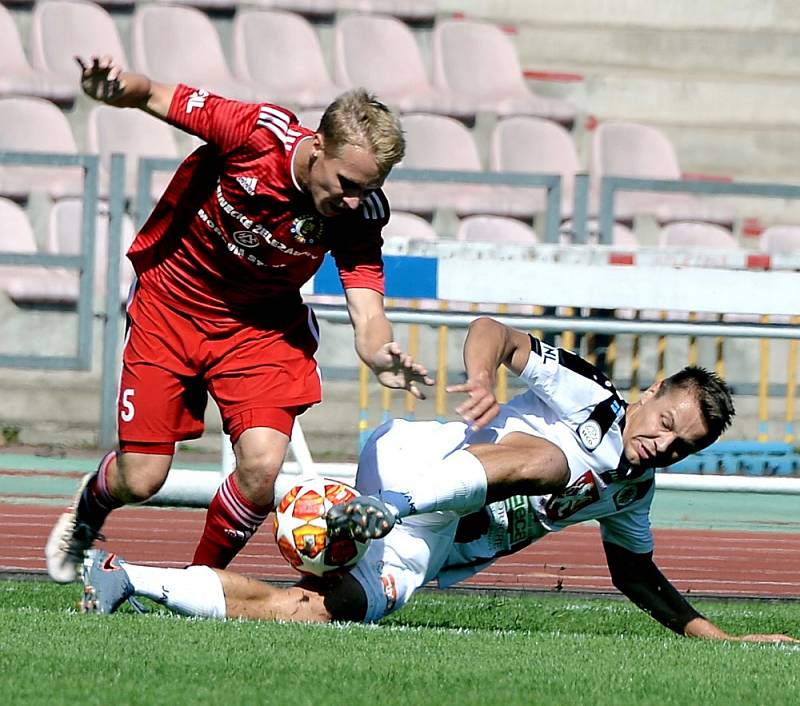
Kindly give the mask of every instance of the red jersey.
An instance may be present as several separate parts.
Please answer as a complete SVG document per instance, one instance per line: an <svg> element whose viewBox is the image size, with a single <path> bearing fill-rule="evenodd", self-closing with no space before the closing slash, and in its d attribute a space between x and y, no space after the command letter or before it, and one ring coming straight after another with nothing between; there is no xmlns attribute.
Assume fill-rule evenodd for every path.
<svg viewBox="0 0 800 706"><path fill-rule="evenodd" d="M302 191L294 175L293 162L296 146L315 133L301 126L293 112L271 104L251 104L230 100L179 84L175 92L166 121L208 142L184 160L127 253L143 286L158 293L169 305L196 316L268 319L301 303L300 288L320 268L327 250L334 256L344 288L369 288L383 293L384 283L380 231L389 219L389 205L381 189L370 193L356 211L329 219L318 213L310 196Z"/></svg>

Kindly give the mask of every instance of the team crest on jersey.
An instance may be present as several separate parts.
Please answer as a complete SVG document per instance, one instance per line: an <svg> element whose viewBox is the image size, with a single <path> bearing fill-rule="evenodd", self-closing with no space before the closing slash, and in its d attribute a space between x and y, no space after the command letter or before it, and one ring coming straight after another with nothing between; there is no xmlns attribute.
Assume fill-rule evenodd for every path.
<svg viewBox="0 0 800 706"><path fill-rule="evenodd" d="M313 245L317 243L322 235L323 224L316 216L310 215L296 217L293 221L290 230L295 240L304 244Z"/></svg>
<svg viewBox="0 0 800 706"><path fill-rule="evenodd" d="M600 424L595 419L588 419L579 425L577 430L581 443L585 449L591 452L595 450L601 443L603 434Z"/></svg>
<svg viewBox="0 0 800 706"><path fill-rule="evenodd" d="M545 513L549 519L555 521L562 520L576 513L585 507L599 500L600 496L595 477L591 470L587 471L559 494L551 496L545 505Z"/></svg>
<svg viewBox="0 0 800 706"><path fill-rule="evenodd" d="M245 230L235 231L232 236L233 240L242 247L247 248L255 248L259 243L259 237L253 232Z"/></svg>

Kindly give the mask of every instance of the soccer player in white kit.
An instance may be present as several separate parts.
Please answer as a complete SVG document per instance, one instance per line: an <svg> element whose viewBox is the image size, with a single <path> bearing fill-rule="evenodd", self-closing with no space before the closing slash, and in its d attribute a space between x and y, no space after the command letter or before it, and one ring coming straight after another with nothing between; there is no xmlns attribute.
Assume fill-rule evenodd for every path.
<svg viewBox="0 0 800 706"><path fill-rule="evenodd" d="M549 533L592 518L599 522L612 581L633 602L676 633L692 637L756 641L795 641L786 635L731 636L700 615L659 571L652 559L653 541L649 520L655 469L678 461L713 442L729 424L734 412L729 389L719 377L700 368L689 367L646 390L639 401L628 406L605 376L584 359L485 317L472 323L463 351L468 382L447 389L469 395L457 409L464 423L389 421L374 432L360 455L356 486L363 495L332 519L341 523L338 529L375 536L363 559L347 573L323 579L305 579L290 589L277 588L234 573L197 566L173 569L138 566L97 550L86 560L84 610L113 613L129 596L147 596L180 613L197 616L310 621L351 620L373 622L402 607L421 586L435 579L444 588L475 574L501 556L515 552ZM497 405L493 389L498 365L506 364L530 389L504 405Z"/></svg>

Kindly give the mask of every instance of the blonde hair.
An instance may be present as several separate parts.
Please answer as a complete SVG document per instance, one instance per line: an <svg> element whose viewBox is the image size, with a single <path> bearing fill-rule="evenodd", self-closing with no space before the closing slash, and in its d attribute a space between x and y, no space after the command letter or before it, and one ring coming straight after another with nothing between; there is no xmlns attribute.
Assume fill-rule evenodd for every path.
<svg viewBox="0 0 800 706"><path fill-rule="evenodd" d="M346 145L354 145L368 150L375 158L381 177L385 178L394 165L403 158L405 150L405 140L399 119L391 110L374 95L363 89L355 89L339 95L326 109L321 119L318 131L323 137L326 151L336 154Z"/></svg>

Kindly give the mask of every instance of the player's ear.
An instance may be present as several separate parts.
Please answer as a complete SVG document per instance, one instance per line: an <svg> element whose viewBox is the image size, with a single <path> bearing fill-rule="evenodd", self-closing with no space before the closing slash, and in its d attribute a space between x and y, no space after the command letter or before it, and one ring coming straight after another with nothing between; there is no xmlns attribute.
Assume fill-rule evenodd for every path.
<svg viewBox="0 0 800 706"><path fill-rule="evenodd" d="M641 396L645 399L651 399L656 396L661 388L662 383L661 381L657 381L647 388Z"/></svg>
<svg viewBox="0 0 800 706"><path fill-rule="evenodd" d="M318 153L324 150L324 136L318 132L314 135L312 144L314 152Z"/></svg>

